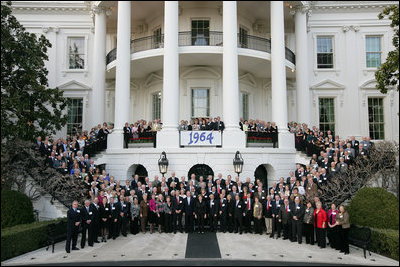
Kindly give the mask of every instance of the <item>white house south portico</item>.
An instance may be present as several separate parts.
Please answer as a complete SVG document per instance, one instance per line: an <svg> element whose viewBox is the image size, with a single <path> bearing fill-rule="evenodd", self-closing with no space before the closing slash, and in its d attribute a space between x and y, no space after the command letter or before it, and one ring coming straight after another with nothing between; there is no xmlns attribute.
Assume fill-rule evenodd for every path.
<svg viewBox="0 0 400 267"><path fill-rule="evenodd" d="M165 151L169 161L168 173L174 171L178 177L187 176L190 169L198 165L207 165L214 174L235 175L232 161L237 150L242 154L244 164L240 179L254 178L257 170L262 170L270 184L295 169L296 157L293 135L286 130L288 122L306 123L324 130L331 129L342 138L370 136L372 140L398 140L398 92L391 90L385 96L375 89L374 72L392 49L390 21L377 19L377 15L384 7L397 3L393 1L368 2L300 1L123 1L40 2L15 1L12 5L14 14L29 32L45 34L52 44L46 65L49 71L49 88L59 87L72 102L68 112L70 119L66 127L56 134L57 138L82 132L104 122L114 125L114 130L108 137L108 148L96 157L96 164L106 164L106 171L122 181L139 171L146 174L150 179L159 174L157 163L161 153ZM252 132L246 133L239 128L240 118L273 122L278 126L278 148L273 148L250 139ZM124 149L123 128L126 122L133 123L139 120L153 121L158 119L163 123L162 129L151 136L153 143L135 143ZM226 128L221 132L211 134L203 131L179 132L178 127L181 120L188 120L220 116Z"/></svg>
<svg viewBox="0 0 400 267"><path fill-rule="evenodd" d="M161 131L157 132L156 148L135 148L123 149L123 135L122 128L125 122L130 122L129 109L132 105L129 100L136 97L134 94L131 99L129 89L131 77L130 62L130 17L131 3L118 2L116 62L114 64L116 70L115 75L115 109L114 132L109 135L107 152L100 158L98 164L106 163L108 171L112 172L118 179L130 178L132 167L141 165L145 167L150 177L158 174L157 160L162 150L167 153L170 164L169 169L184 175L191 166L198 164L205 164L211 167L215 173L233 174L232 160L236 151L240 150L245 162L242 177L254 177L254 170L262 164L268 171L268 176L274 180L279 178L274 175L284 176L293 168L295 161L294 138L292 134L287 131L287 113L286 72L290 70L287 66L284 37L284 7L283 2L271 2L270 12L271 22L271 38L269 58L270 62L272 102L271 121L276 121L279 131L279 148L246 148L246 134L239 129L239 63L238 46L238 20L237 1L222 1L222 52L222 61L220 65L222 69L222 111L221 118L226 126L222 134L222 147L198 147L194 148L186 147L180 147L178 125L180 119L180 58L179 35L179 1L165 1L164 6L164 41L161 53L163 57L162 80L162 118L163 126Z"/></svg>

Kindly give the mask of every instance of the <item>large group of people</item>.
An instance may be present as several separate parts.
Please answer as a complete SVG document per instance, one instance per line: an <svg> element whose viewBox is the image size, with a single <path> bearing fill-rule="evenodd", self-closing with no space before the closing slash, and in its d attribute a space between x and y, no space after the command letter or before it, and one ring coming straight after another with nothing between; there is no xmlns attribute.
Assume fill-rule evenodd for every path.
<svg viewBox="0 0 400 267"><path fill-rule="evenodd" d="M124 128L123 126L124 138L124 148L128 148L128 144L129 140L138 140L141 138L145 137L150 137L156 132L162 129L162 123L160 119L155 119L152 123L152 121L147 122L147 121L142 119L130 124L126 121Z"/></svg>
<svg viewBox="0 0 400 267"><path fill-rule="evenodd" d="M281 177L269 187L256 177L253 183L248 176L244 182L227 174L225 180L220 172L216 178L210 175L206 177L200 176L198 180L193 173L187 181L185 176L178 178L173 171L170 178L155 176L152 182L148 176L140 180L138 175L126 180L123 185L105 170L100 170L85 152L87 141L93 138L99 139L110 132L107 125L94 128L89 135L85 133L69 138L50 142L47 136L43 142L39 137L34 147L47 158L48 164L54 167L67 166L66 172L87 185L87 199L82 207L78 208L78 202L74 201L68 212L68 222L66 251L70 252L72 239L72 249L77 250L77 236L81 228L81 248L85 248L87 235L88 245L117 238L121 235L136 234L156 231L160 233L193 232L203 233L207 230L213 232L219 232L265 234L271 238L282 238L301 244L304 236L305 243L325 248L328 244L346 254L349 253L348 237L349 223L349 215L342 204L337 208L335 203L325 203L322 197L322 185L329 183L335 173L345 171L354 161L356 157L368 158L370 149L373 144L367 137L360 142L353 137L347 140L340 140L338 136L333 137L330 131L324 133L314 126L311 130L304 124L289 123L289 130L294 133L296 140L296 148L313 155L309 165L297 164L295 170L290 172L288 178ZM243 130L256 131L271 129L273 124L263 127L264 122L251 121L257 125L248 127L246 122L242 123ZM142 132L151 130L145 121L140 123ZM223 125L219 118L215 118L213 125Z"/></svg>
<svg viewBox="0 0 400 267"><path fill-rule="evenodd" d="M112 127L107 125L107 123L103 123L103 125L100 124L92 128L90 132L84 131L81 133L77 132L74 136L67 135L66 139L62 138L51 140L49 136L47 136L43 140L41 136L38 136L34 145L33 144L33 149L39 152L45 159L46 165L54 168L62 174L65 175L69 174L74 175L85 180L87 174L91 180L95 173L100 171L100 169L96 170L95 161L89 157L96 153L107 148L107 135L112 132Z"/></svg>
<svg viewBox="0 0 400 267"><path fill-rule="evenodd" d="M348 254L347 230L349 226L349 216L342 205L337 210L333 203L329 210L314 192L316 185L312 179L308 180L297 179L293 171L286 180L282 177L278 184L274 183L269 189L258 178L252 183L249 177L242 183L237 176L234 180L229 174L224 180L221 173L215 180L213 176L201 177L198 181L193 173L187 182L184 176L179 179L173 171L168 179L155 176L152 182L147 176L143 182L136 174L133 180L126 180L124 185L113 179L104 171L98 180L96 175L89 190L89 197L81 209L77 208L77 203L73 203L72 207L68 212L69 225L66 252L70 251L72 238L72 248L76 249L79 225L82 224L81 248L84 248L86 238L82 237L88 232L88 244L92 247L94 242L107 242L109 238L116 239L121 235L127 236L128 232L135 235L141 231L144 235L148 230L152 235L157 229L159 233L193 232L204 233L207 229L212 232L219 232L265 234L271 238L282 238L301 244L304 236L307 244L317 243L321 248L326 247L326 235L328 230L328 238L331 246Z"/></svg>

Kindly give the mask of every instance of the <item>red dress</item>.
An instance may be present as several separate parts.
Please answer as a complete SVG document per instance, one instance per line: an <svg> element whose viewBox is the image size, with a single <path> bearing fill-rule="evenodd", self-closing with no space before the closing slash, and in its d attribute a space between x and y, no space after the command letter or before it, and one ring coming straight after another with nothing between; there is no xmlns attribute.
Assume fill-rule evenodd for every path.
<svg viewBox="0 0 400 267"><path fill-rule="evenodd" d="M314 221L314 227L318 228L326 228L327 215L325 211L321 208L317 215L317 209L315 209L314 214L314 218L317 218ZM325 221L325 225L326 226L322 227L322 225ZM315 225L315 221L317 221L317 225Z"/></svg>

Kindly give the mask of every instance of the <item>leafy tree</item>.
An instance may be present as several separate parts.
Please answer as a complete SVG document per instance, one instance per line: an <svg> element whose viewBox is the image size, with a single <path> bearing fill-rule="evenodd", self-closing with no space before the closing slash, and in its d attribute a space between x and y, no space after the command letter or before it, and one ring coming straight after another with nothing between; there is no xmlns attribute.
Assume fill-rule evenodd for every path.
<svg viewBox="0 0 400 267"><path fill-rule="evenodd" d="M45 67L45 61L48 60L47 50L52 44L42 35L39 37L32 33L28 33L11 13L11 2L4 3L2 0L1 5L1 109L1 142L12 141L18 139L33 141L35 137L55 134L56 130L60 130L67 122L67 114L63 113L69 101L63 97L63 92L57 88L53 89L47 88L48 84L47 74L49 73Z"/></svg>
<svg viewBox="0 0 400 267"><path fill-rule="evenodd" d="M386 15L392 21L390 26L393 28L394 32L392 43L395 48L395 50L389 52L385 62L381 65L375 73L375 78L377 82L377 89L379 89L381 93L387 93L387 87L396 86L397 84L397 91L399 91L399 5L392 5L394 6L386 7L378 16L379 19L383 19Z"/></svg>

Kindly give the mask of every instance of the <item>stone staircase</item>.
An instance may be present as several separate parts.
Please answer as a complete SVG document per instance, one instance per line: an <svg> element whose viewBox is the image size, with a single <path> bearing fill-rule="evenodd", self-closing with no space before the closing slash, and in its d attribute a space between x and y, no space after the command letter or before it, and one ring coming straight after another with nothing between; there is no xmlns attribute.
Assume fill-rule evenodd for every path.
<svg viewBox="0 0 400 267"><path fill-rule="evenodd" d="M51 220L62 217L66 217L68 209L65 205L60 202L51 195L43 190L43 188L38 185L33 179L29 178L27 180L27 184L25 189L25 193L29 196L33 192L40 192L40 196L36 198L32 201L33 207L38 213L38 217L39 221Z"/></svg>
<svg viewBox="0 0 400 267"><path fill-rule="evenodd" d="M300 151L296 151L296 157L295 155L296 164L299 163L304 165L308 165L310 161L310 159L307 155L306 153Z"/></svg>

